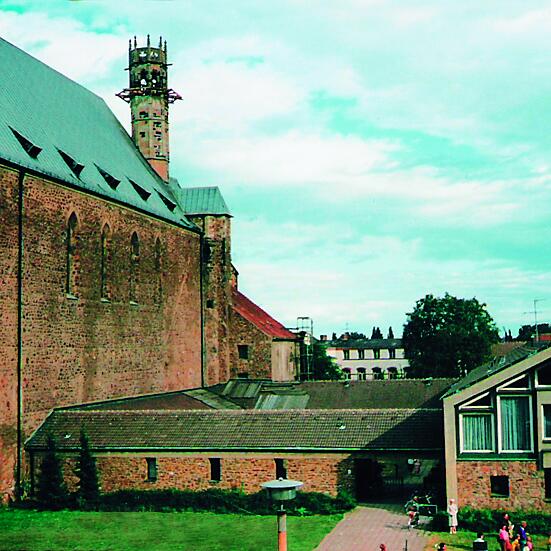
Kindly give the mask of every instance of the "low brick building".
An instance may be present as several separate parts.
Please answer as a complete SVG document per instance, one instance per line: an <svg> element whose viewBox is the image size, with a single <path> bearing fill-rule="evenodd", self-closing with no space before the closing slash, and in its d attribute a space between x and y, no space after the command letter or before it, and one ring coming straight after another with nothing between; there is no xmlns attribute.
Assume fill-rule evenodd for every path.
<svg viewBox="0 0 551 551"><path fill-rule="evenodd" d="M523 346L472 371L449 389L444 398L446 471L447 490L448 498L456 498L460 506L509 510L522 509L535 509L551 512L551 348L543 349Z"/></svg>
<svg viewBox="0 0 551 551"><path fill-rule="evenodd" d="M97 461L103 492L126 488L174 488L199 490L209 488L241 489L249 493L258 491L262 482L281 476L304 481L304 491L316 491L335 495L341 490L353 491L361 498L376 497L380 495L370 495L374 464L378 464L391 471L408 470L408 457L422 458L432 465L436 463L442 451L441 410L425 409L271 411L123 410L112 411L88 409L54 410L27 443L26 448L30 455L33 482L44 451L48 435L52 435L66 464L66 477L71 484L74 459L78 451L80 430L84 428L90 440L90 447Z"/></svg>
<svg viewBox="0 0 551 551"><path fill-rule="evenodd" d="M291 381L296 379L296 365L295 358L296 352L297 336L286 328L243 294L234 286L232 290L233 307L231 322L231 377L258 379L269 379L275 381Z"/></svg>

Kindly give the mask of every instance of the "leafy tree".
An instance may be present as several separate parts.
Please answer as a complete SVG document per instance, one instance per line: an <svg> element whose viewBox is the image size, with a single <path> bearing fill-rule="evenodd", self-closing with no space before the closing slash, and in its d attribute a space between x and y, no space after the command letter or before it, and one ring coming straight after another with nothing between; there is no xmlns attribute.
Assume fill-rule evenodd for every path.
<svg viewBox="0 0 551 551"><path fill-rule="evenodd" d="M375 325L372 330L371 340L372 339L383 339L383 335L379 327L375 327Z"/></svg>
<svg viewBox="0 0 551 551"><path fill-rule="evenodd" d="M62 507L67 500L68 494L63 475L61 462L58 456L54 439L50 434L47 439L47 448L41 464L38 478L37 491L37 496L40 502L47 507L56 509Z"/></svg>
<svg viewBox="0 0 551 551"><path fill-rule="evenodd" d="M491 345L499 341L498 330L485 305L478 302L477 298L467 299L457 298L446 293L442 298L428 295L417 301L414 310L409 313L404 329L402 340L405 352L410 364L406 374L410 377L455 377L462 376L491 357Z"/></svg>
<svg viewBox="0 0 551 551"><path fill-rule="evenodd" d="M354 340L362 339L366 339L366 335L362 333L353 331L349 333L349 339Z"/></svg>
<svg viewBox="0 0 551 551"><path fill-rule="evenodd" d="M339 380L343 378L343 374L333 358L327 355L326 346L320 343L315 341L313 345L313 380Z"/></svg>
<svg viewBox="0 0 551 551"><path fill-rule="evenodd" d="M81 430L80 437L80 447L78 460L75 472L79 480L78 487L78 498L82 505L90 505L98 501L100 493L98 476L95 459L90 451L89 440L84 430Z"/></svg>
<svg viewBox="0 0 551 551"><path fill-rule="evenodd" d="M388 331L388 335L387 338L389 339L393 339L395 338L394 335L392 327L390 326Z"/></svg>
<svg viewBox="0 0 551 551"><path fill-rule="evenodd" d="M525 325L521 326L518 333L517 340L522 341L529 341L535 338L535 331L536 327L534 323L533 325ZM547 323L538 324L538 334L547 333L551 333L551 326Z"/></svg>

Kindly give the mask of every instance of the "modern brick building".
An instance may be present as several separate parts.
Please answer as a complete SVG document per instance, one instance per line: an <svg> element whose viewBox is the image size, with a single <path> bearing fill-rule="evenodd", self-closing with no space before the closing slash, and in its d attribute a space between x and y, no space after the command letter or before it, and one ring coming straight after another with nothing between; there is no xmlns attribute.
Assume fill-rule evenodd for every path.
<svg viewBox="0 0 551 551"><path fill-rule="evenodd" d="M457 499L460 506L509 510L532 509L551 511L551 350L525 346L512 350L509 354L477 368L449 389L444 398L444 413L447 495Z"/></svg>

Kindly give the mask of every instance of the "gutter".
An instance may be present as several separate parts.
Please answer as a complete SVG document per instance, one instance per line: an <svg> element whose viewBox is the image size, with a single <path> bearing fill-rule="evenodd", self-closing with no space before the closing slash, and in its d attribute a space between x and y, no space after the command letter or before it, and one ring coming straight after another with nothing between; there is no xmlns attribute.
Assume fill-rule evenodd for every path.
<svg viewBox="0 0 551 551"><path fill-rule="evenodd" d="M23 405L22 377L23 361L23 344L22 340L23 334L22 328L23 316L23 248L24 244L23 239L24 192L24 186L25 172L20 169L18 180L18 245L17 268L17 451L15 479L15 496L18 501L22 494L22 483L21 476L22 472L23 450L23 429L22 425Z"/></svg>

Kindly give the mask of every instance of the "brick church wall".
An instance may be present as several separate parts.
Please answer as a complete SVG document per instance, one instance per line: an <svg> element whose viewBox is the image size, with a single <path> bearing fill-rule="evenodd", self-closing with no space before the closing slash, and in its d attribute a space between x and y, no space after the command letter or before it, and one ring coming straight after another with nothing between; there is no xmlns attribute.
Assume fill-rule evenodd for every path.
<svg viewBox="0 0 551 551"><path fill-rule="evenodd" d="M233 309L231 321L232 333L231 358L231 367L230 374L232 378L237 377L246 373L250 379L268 379L272 378L272 338L268 336L261 331L253 324L247 320ZM244 345L248 346L248 359L239 358L238 345Z"/></svg>
<svg viewBox="0 0 551 551"><path fill-rule="evenodd" d="M18 251L18 172L0 167L0 313L1 317L0 332L1 353L0 358L0 498L12 489L15 465L17 437L16 427L17 419L17 273Z"/></svg>
<svg viewBox="0 0 551 551"><path fill-rule="evenodd" d="M200 235L136 212L66 188L38 177L26 176L24 184L23 357L23 426L25 438L42 422L49 410L55 407L124 396L197 387L201 386ZM0 332L2 355L0 361L0 492L5 494L13 484L13 476L16 405L17 234L17 172L0 169L0 304L3 316ZM78 219L75 263L78 267L74 278L76 299L68 298L65 289L67 260L66 231L68 219L73 211ZM100 270L101 232L106 223L111 229L111 251L108 272L111 302L101 300ZM129 302L130 244L133 232L137 233L140 245L135 305ZM161 290L158 294L159 274L156 268L155 247L157 238L161 244Z"/></svg>
<svg viewBox="0 0 551 551"><path fill-rule="evenodd" d="M227 216L202 215L189 218L203 230L205 237L205 243L203 273L205 361L205 385L209 386L225 382L229 379L230 369L230 341L229 312L231 308L231 219Z"/></svg>
<svg viewBox="0 0 551 551"><path fill-rule="evenodd" d="M276 477L275 458L284 459L288 478L302 481L304 485L301 489L308 492L321 492L334 496L342 489L352 490L353 481L348 472L352 463L349 454L273 454L252 453L246 454L223 453L206 455L200 454L159 454L139 455L122 454L100 455L96 458L102 492L110 492L121 489L160 489L203 490L211 488L228 489L238 489L247 493L255 493L261 489L261 484ZM75 459L65 459L64 473L70 489L74 489L76 481L74 475ZM221 459L221 481L211 481L209 457ZM156 457L158 479L154 482L147 481L147 457ZM37 457L35 477L41 460Z"/></svg>
<svg viewBox="0 0 551 551"><path fill-rule="evenodd" d="M458 502L460 507L469 506L476 508L484 508L510 510L538 510L551 512L551 503L545 500L544 475L543 471L537 469L537 461L458 461L457 466L458 494ZM509 497L492 497L491 493L490 476L509 476Z"/></svg>

